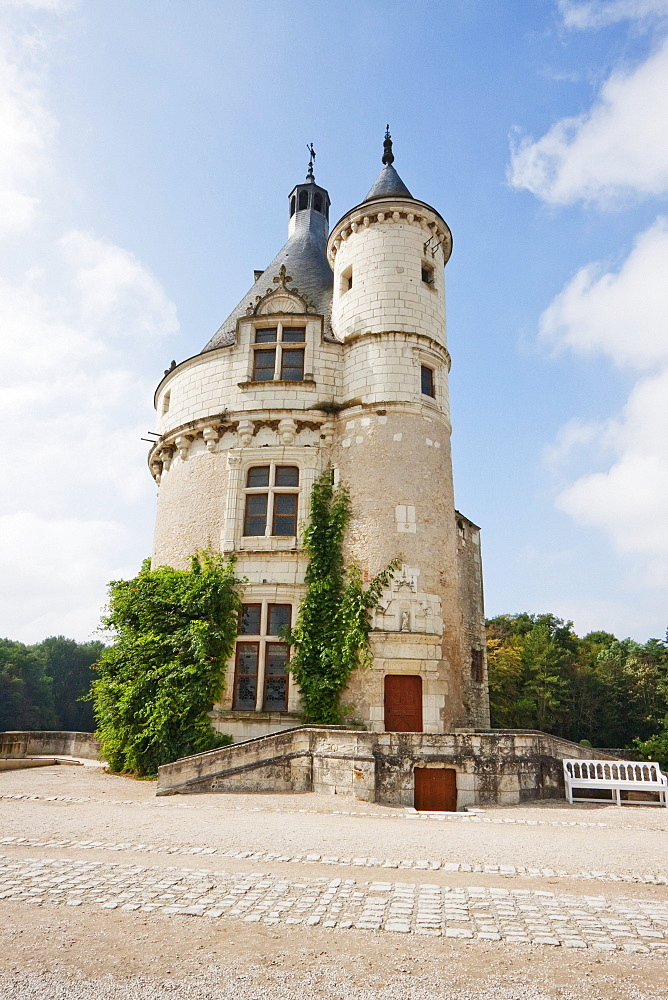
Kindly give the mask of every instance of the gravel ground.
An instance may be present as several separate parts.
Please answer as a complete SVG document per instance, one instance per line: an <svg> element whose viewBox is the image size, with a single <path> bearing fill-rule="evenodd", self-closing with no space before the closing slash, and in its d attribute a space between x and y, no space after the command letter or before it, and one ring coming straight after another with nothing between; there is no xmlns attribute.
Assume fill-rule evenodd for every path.
<svg viewBox="0 0 668 1000"><path fill-rule="evenodd" d="M155 798L155 783L119 778L87 768L59 767L0 772L0 908L0 997L21 1000L28 997L111 1000L172 996L216 1000L302 997L461 1000L486 997L513 1000L668 998L668 810L641 806L624 808L550 803L451 816L419 816L408 810L315 795L213 795Z"/></svg>

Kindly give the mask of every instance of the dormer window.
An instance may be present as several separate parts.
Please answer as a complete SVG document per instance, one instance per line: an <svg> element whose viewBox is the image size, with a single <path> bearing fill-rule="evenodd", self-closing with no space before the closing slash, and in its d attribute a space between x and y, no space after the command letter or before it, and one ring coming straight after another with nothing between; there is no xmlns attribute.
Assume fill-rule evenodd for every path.
<svg viewBox="0 0 668 1000"><path fill-rule="evenodd" d="M296 345L305 344L306 336L305 327L290 327L281 325L276 327L256 329L253 348L253 369L252 380L258 382L278 380L296 382L304 380L305 347Z"/></svg>

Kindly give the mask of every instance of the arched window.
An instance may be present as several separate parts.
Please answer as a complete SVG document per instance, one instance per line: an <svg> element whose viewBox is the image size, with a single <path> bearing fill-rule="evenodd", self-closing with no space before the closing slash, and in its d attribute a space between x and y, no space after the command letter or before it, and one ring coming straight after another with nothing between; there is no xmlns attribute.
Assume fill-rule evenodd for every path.
<svg viewBox="0 0 668 1000"><path fill-rule="evenodd" d="M299 210L302 210L308 208L308 191L302 190L299 195Z"/></svg>
<svg viewBox="0 0 668 1000"><path fill-rule="evenodd" d="M295 214L296 208L296 200L294 195L290 200L290 217L291 217Z"/></svg>
<svg viewBox="0 0 668 1000"><path fill-rule="evenodd" d="M323 201L321 193L315 193L314 198L314 208L316 212L322 213L323 209Z"/></svg>

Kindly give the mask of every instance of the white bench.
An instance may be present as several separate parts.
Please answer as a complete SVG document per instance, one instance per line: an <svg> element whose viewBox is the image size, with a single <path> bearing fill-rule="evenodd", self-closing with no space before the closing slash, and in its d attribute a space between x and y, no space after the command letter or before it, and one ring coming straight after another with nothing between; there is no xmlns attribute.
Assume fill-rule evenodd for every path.
<svg viewBox="0 0 668 1000"><path fill-rule="evenodd" d="M635 804L654 804L668 807L668 777L661 772L659 764L654 762L626 761L611 761L587 759L563 759L566 796L569 803L576 801L599 802L614 802L621 807L622 802L633 804L634 800L621 798L621 791L646 792L658 793L658 801L635 800ZM612 799L574 795L574 790L581 789L612 790Z"/></svg>

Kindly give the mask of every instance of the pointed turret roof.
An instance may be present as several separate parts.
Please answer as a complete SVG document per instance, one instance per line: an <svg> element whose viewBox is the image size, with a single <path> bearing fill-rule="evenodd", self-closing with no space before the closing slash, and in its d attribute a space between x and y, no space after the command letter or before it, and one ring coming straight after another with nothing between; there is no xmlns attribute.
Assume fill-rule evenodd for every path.
<svg viewBox="0 0 668 1000"><path fill-rule="evenodd" d="M392 150L392 139L387 124L384 142L384 150L382 160L384 166L366 197L365 201L388 197L413 198L409 190L393 166L394 158Z"/></svg>

